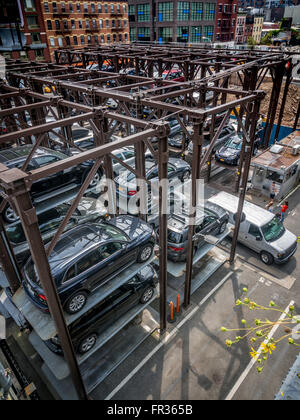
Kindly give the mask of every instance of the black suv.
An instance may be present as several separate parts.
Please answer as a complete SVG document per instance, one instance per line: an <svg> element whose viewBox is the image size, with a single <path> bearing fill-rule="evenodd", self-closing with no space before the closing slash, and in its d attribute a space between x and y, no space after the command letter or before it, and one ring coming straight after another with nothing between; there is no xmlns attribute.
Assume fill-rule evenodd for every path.
<svg viewBox="0 0 300 420"><path fill-rule="evenodd" d="M81 185L84 181L93 165L93 161L88 161L79 165L61 171L55 174L39 180L33 183L31 190L32 201L35 205L48 200L56 196L67 192ZM28 156L32 150L33 146L25 146L0 150L0 163L4 164L9 168L22 168ZM31 171L49 165L67 158L68 156L60 152L48 149L40 146L35 152L26 170ZM3 216L6 223L15 223L19 218L8 204L4 211ZM103 169L101 166L90 185L91 190L97 186L103 175Z"/></svg>
<svg viewBox="0 0 300 420"><path fill-rule="evenodd" d="M109 222L100 224L85 224L72 229L61 237L49 258L50 267L63 306L66 312L73 314L79 312L85 305L89 294L119 274L126 268L137 262L145 263L152 257L155 240L155 236L152 227L138 218L126 215L113 218ZM30 299L40 310L48 312L48 307L45 296L32 259L30 258L24 268L24 279L23 283L24 289Z"/></svg>
<svg viewBox="0 0 300 420"><path fill-rule="evenodd" d="M158 275L152 266L149 265L144 268L129 281L120 287L69 326L70 335L76 352L80 354L84 354L91 350L96 344L98 336L102 333L111 325L131 309L140 304L146 304L153 298L155 286L158 282ZM55 337L45 342L49 349L58 355L64 355L58 337Z"/></svg>
<svg viewBox="0 0 300 420"><path fill-rule="evenodd" d="M195 254L198 249L205 245L205 235L219 235L225 232L229 219L228 213L218 206L210 203L207 203L203 209L198 209L196 219L195 234L193 240L193 254ZM175 214L169 215L168 226L168 258L174 262L185 261L187 256L188 233L189 227L188 223L189 221L189 216L183 213L181 216Z"/></svg>

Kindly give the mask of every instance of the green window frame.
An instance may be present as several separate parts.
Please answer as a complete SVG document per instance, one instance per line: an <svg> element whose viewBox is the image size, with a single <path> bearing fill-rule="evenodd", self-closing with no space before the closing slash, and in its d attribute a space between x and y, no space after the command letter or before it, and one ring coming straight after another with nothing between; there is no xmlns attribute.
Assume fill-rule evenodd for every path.
<svg viewBox="0 0 300 420"><path fill-rule="evenodd" d="M188 2L178 2L177 16L177 20L180 21L188 21L190 17L190 3Z"/></svg>
<svg viewBox="0 0 300 420"><path fill-rule="evenodd" d="M173 2L166 2L162 3L159 3L158 6L158 22L172 22L173 20L174 7Z"/></svg>
<svg viewBox="0 0 300 420"><path fill-rule="evenodd" d="M185 43L189 41L189 27L187 26L178 26L177 29L177 42L185 42Z"/></svg>
<svg viewBox="0 0 300 420"><path fill-rule="evenodd" d="M137 21L140 22L150 22L150 4L138 4L137 7Z"/></svg>
<svg viewBox="0 0 300 420"><path fill-rule="evenodd" d="M163 43L168 42L172 42L173 40L173 28L171 27L160 27L159 29L158 27L159 41L159 42Z"/></svg>
<svg viewBox="0 0 300 420"><path fill-rule="evenodd" d="M216 4L214 3L205 3L205 9L204 16L204 20L213 21L215 20L216 12Z"/></svg>
<svg viewBox="0 0 300 420"><path fill-rule="evenodd" d="M203 31L203 38L207 38L211 41L213 41L214 37L214 26L212 25L207 25L209 26L204 26ZM206 42L206 39L202 40L205 42Z"/></svg>
<svg viewBox="0 0 300 420"><path fill-rule="evenodd" d="M130 27L130 42L135 42L137 40L136 37L137 33L136 35L136 28L132 27L131 29Z"/></svg>
<svg viewBox="0 0 300 420"><path fill-rule="evenodd" d="M192 26L191 29L190 42L193 43L201 43L202 37L202 27L200 26Z"/></svg>
<svg viewBox="0 0 300 420"><path fill-rule="evenodd" d="M196 3L192 3L191 14L191 20L194 21L199 21L203 20L203 3L201 2L194 2Z"/></svg>
<svg viewBox="0 0 300 420"><path fill-rule="evenodd" d="M138 29L137 40L140 41L150 41L150 28L148 27L141 27L139 28Z"/></svg>

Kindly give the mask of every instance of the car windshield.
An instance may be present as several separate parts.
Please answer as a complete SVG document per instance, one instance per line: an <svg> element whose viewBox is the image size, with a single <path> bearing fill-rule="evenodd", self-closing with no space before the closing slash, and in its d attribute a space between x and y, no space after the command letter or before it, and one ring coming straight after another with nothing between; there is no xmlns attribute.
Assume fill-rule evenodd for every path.
<svg viewBox="0 0 300 420"><path fill-rule="evenodd" d="M243 144L242 140L238 138L233 138L235 139L231 139L226 143L226 147L232 149L237 150L241 150L242 148L242 144Z"/></svg>
<svg viewBox="0 0 300 420"><path fill-rule="evenodd" d="M278 239L285 233L285 229L281 221L276 217L274 217L270 222L262 227L262 232L266 241L268 242L272 242L277 240Z"/></svg>

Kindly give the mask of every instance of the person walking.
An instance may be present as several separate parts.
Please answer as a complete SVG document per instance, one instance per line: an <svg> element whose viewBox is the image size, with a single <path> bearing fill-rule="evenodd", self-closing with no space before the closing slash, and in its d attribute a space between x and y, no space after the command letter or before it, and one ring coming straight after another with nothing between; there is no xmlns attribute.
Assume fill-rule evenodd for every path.
<svg viewBox="0 0 300 420"><path fill-rule="evenodd" d="M266 207L266 209L272 212L273 212L273 207L275 198L277 194L277 187L275 182L273 181L270 188L270 200Z"/></svg>
<svg viewBox="0 0 300 420"><path fill-rule="evenodd" d="M0 362L0 399L5 400L7 400L8 399L9 391L11 387L12 383L12 380L10 376L10 372L9 369L4 369L4 368Z"/></svg>
<svg viewBox="0 0 300 420"><path fill-rule="evenodd" d="M284 222L286 213L289 207L289 205L288 201L284 201L286 202L281 206L281 219L282 223Z"/></svg>

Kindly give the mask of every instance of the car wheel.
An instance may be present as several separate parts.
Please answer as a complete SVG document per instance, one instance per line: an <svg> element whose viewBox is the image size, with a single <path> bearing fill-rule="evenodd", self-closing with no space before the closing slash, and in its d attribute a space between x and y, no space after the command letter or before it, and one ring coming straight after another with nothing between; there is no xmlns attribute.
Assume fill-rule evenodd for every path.
<svg viewBox="0 0 300 420"><path fill-rule="evenodd" d="M65 309L68 314L75 314L79 312L85 305L87 301L87 297L88 297L86 292L80 291L72 296L67 302L65 306Z"/></svg>
<svg viewBox="0 0 300 420"><path fill-rule="evenodd" d="M141 296L140 302L143 304L145 304L151 300L154 294L154 289L151 287L147 289L143 292L142 298Z"/></svg>
<svg viewBox="0 0 300 420"><path fill-rule="evenodd" d="M19 220L19 216L18 216L10 205L7 205L5 209L3 214L3 218L5 222L11 224L16 222Z"/></svg>
<svg viewBox="0 0 300 420"><path fill-rule="evenodd" d="M84 354L90 351L95 345L97 341L97 334L93 333L91 333L91 334L84 338L80 343L78 348L78 352L81 354Z"/></svg>
<svg viewBox="0 0 300 420"><path fill-rule="evenodd" d="M261 251L260 257L262 262L267 265L272 265L274 262L274 258L270 253L263 251L262 253Z"/></svg>
<svg viewBox="0 0 300 420"><path fill-rule="evenodd" d="M149 244L147 244L141 249L137 258L137 260L139 263L143 263L149 260L153 253L153 245Z"/></svg>
<svg viewBox="0 0 300 420"><path fill-rule="evenodd" d="M227 222L223 222L220 227L218 233L219 235L224 233L227 227Z"/></svg>
<svg viewBox="0 0 300 420"><path fill-rule="evenodd" d="M97 172L94 177L89 186L89 188L96 188L100 182L102 178L102 174L101 172ZM84 177L83 181L83 183L85 179L88 174Z"/></svg>

